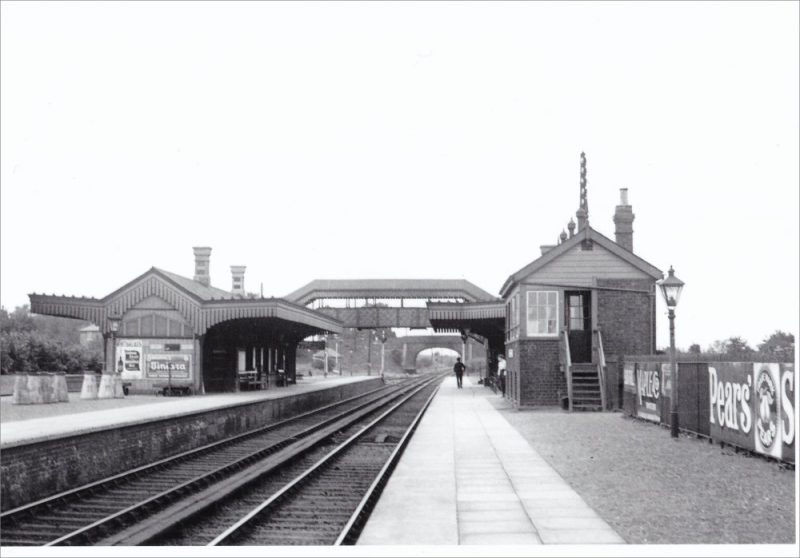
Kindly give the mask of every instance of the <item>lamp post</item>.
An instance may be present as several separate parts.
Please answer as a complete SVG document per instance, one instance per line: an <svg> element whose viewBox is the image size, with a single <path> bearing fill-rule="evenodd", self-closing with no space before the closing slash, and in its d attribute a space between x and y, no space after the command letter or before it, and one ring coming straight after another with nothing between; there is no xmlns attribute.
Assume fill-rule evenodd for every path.
<svg viewBox="0 0 800 558"><path fill-rule="evenodd" d="M385 359L385 344L387 340L387 334L385 329L383 329L380 336L381 346L381 377L383 378L384 373Z"/></svg>
<svg viewBox="0 0 800 558"><path fill-rule="evenodd" d="M677 439L679 434L678 409L678 372L676 360L674 323L675 313L675 308L677 305L684 285L685 284L674 275L674 270L671 265L668 273L668 277L658 282L661 291L668 308L668 315L670 323L670 365L672 381L670 412L670 432L672 437Z"/></svg>
<svg viewBox="0 0 800 558"><path fill-rule="evenodd" d="M124 391L122 386L120 374L124 366L121 356L118 364L116 361L116 335L119 330L121 317L117 315L108 315L107 320L108 330L110 334L111 346L105 345L106 356L105 359L106 365L101 378L100 384L97 391L97 397L101 399L124 397Z"/></svg>
<svg viewBox="0 0 800 558"><path fill-rule="evenodd" d="M372 342L373 330L369 329L371 330L367 330L366 339L367 340L368 356L367 368L368 376L371 376L372 364L372 348L371 350Z"/></svg>

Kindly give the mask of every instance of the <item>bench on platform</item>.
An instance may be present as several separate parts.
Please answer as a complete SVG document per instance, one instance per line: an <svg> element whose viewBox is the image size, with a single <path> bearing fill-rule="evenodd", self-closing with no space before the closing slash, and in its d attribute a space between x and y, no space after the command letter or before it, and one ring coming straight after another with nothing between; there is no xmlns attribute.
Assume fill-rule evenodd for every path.
<svg viewBox="0 0 800 558"><path fill-rule="evenodd" d="M260 390L265 389L269 386L266 379L264 380L257 380L239 381L239 388L241 391L254 390Z"/></svg>
<svg viewBox="0 0 800 558"><path fill-rule="evenodd" d="M192 386L187 384L181 384L157 383L153 385L157 395L172 396L184 396L192 394Z"/></svg>

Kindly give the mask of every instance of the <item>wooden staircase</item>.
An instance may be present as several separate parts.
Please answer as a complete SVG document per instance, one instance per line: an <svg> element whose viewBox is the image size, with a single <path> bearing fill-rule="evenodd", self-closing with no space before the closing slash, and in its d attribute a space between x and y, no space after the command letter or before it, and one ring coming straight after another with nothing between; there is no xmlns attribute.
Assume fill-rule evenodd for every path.
<svg viewBox="0 0 800 558"><path fill-rule="evenodd" d="M570 411L576 410L589 411L602 411L606 406L605 381L606 360L603 346L602 335L599 329L592 330L595 337L593 352L597 362L581 363L573 363L571 358L568 335L568 331L565 327L561 332L560 343L560 361L566 375L568 395L568 407Z"/></svg>
<svg viewBox="0 0 800 558"><path fill-rule="evenodd" d="M594 363L571 363L572 395L572 409L584 411L602 411L602 397L598 372L598 365Z"/></svg>

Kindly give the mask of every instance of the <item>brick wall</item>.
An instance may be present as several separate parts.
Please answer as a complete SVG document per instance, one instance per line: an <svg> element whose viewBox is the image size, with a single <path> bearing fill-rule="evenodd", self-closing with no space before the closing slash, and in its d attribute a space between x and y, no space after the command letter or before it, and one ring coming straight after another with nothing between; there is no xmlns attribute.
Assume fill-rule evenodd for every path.
<svg viewBox="0 0 800 558"><path fill-rule="evenodd" d="M506 342L505 348L506 368L506 398L516 405L519 405L518 395L518 375L520 358L519 357L519 341Z"/></svg>
<svg viewBox="0 0 800 558"><path fill-rule="evenodd" d="M627 280L615 279L598 279L597 283L598 287L644 290L651 294L633 292L597 290L598 306L598 325L602 332L604 352L608 355L641 354L652 354L655 350L655 282L647 279L631 279Z"/></svg>
<svg viewBox="0 0 800 558"><path fill-rule="evenodd" d="M314 408L378 388L382 383L380 378L280 398L240 405L119 428L113 428L85 434L2 448L2 463L0 467L0 481L2 489L1 508L5 510L139 466L241 433Z"/></svg>
<svg viewBox="0 0 800 558"><path fill-rule="evenodd" d="M522 340L518 341L520 361L519 397L518 402L519 406L559 405L559 392L566 395L566 378L559 365L559 342L557 338L550 340Z"/></svg>

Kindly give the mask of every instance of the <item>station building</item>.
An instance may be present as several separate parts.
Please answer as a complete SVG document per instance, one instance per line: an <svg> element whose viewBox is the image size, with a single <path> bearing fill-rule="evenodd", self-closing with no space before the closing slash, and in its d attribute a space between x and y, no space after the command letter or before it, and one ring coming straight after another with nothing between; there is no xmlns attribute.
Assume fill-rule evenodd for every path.
<svg viewBox="0 0 800 558"><path fill-rule="evenodd" d="M341 332L341 322L327 315L283 299L246 296L244 288L245 266L232 266L232 287L229 292L210 285L210 247L195 247L195 277L189 278L154 267L102 299L36 294L30 294L31 311L35 313L82 319L97 325L102 335L105 354L105 369L119 372L132 393L150 393L166 385L186 388L194 393L234 392L244 386L259 388L295 382L295 353L298 342L309 335Z"/></svg>
<svg viewBox="0 0 800 558"><path fill-rule="evenodd" d="M575 222L572 218L556 244L540 246L541 256L509 276L500 290L499 298L476 288L456 302L436 301L440 280L418 280L409 292L409 281L374 280L369 282L316 281L282 299L247 296L244 289L245 266L231 266L232 284L230 292L210 285L209 266L211 247L195 247L195 275L191 279L158 268L151 269L102 299L30 294L32 312L87 320L99 326L106 349L106 369L120 371L132 392L153 390L166 382L187 385L196 393L235 391L244 387L262 388L295 380L297 343L308 336L342 332L346 322L356 313L355 327L371 329L404 325L400 312L417 320L406 324L481 340L486 350L486 371L496 376L500 354L506 358L506 395L517 407L566 404L572 409L608 409L607 362L625 355L654 354L656 347L656 285L664 273L633 252L633 212L623 188L614 215L615 237L613 241L590 226L586 178L586 158L581 153L580 200ZM367 298L384 297L401 299L400 308L315 308L313 298L352 297L354 291ZM402 308L402 298L414 295L428 299L425 308ZM452 294L452 281L448 282L446 292Z"/></svg>
<svg viewBox="0 0 800 558"><path fill-rule="evenodd" d="M558 404L561 396L571 395L570 402L587 406L604 406L603 382L607 360L626 354L654 354L656 347L656 282L664 277L661 271L633 253L631 224L633 216L624 191L615 216L617 224L616 242L591 228L579 209L577 229L555 246L542 246L542 256L508 277L500 292L506 307L506 355L510 396L518 405Z"/></svg>
<svg viewBox="0 0 800 558"><path fill-rule="evenodd" d="M497 353L503 352L506 360L506 395L517 407L568 404L570 409L607 409L606 377L608 361L626 354L654 354L656 347L656 283L664 273L633 252L633 213L626 188L620 190L620 202L614 213L615 241L590 227L586 178L586 158L581 153L580 204L576 214L577 224L571 218L566 231L561 231L558 244L540 246L541 256L508 277L500 291L501 300L462 304L428 304L431 321L440 331L457 330L479 333L490 340L490 366Z"/></svg>

